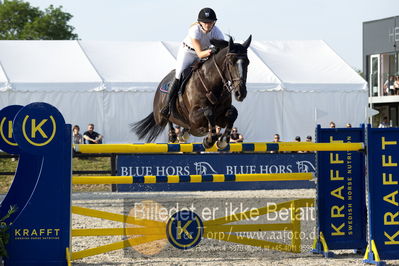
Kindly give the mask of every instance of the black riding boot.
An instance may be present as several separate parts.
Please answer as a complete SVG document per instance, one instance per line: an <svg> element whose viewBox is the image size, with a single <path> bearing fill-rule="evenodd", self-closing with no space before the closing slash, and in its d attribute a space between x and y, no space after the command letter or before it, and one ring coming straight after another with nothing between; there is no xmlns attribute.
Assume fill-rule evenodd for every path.
<svg viewBox="0 0 399 266"><path fill-rule="evenodd" d="M168 119L170 115L170 111L173 103L178 91L179 79L177 79L175 78L172 82L169 87L169 91L167 95L166 104L161 110L161 115L167 119Z"/></svg>

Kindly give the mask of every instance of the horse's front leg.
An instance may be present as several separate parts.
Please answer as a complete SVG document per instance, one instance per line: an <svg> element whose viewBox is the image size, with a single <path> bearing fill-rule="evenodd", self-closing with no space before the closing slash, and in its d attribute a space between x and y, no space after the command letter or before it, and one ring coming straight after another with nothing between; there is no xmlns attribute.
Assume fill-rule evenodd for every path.
<svg viewBox="0 0 399 266"><path fill-rule="evenodd" d="M215 109L210 106L204 108L204 115L208 122L208 134L203 140L203 144L205 148L210 148L214 145L217 140L216 127L215 129L216 123L216 118L214 110Z"/></svg>
<svg viewBox="0 0 399 266"><path fill-rule="evenodd" d="M222 135L218 140L216 143L218 149L225 149L227 146L230 140L231 131L236 120L238 116L238 112L236 108L232 105L226 112L225 115L226 123L226 127Z"/></svg>
<svg viewBox="0 0 399 266"><path fill-rule="evenodd" d="M177 139L177 135L174 127L172 122L168 122L169 127L168 140L171 143L175 143Z"/></svg>

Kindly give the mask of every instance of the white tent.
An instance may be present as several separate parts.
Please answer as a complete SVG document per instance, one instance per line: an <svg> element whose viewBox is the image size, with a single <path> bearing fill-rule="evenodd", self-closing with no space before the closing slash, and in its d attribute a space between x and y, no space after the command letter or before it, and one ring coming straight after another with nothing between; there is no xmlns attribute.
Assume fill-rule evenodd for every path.
<svg viewBox="0 0 399 266"><path fill-rule="evenodd" d="M159 82L174 66L179 42L101 42L79 41L0 41L0 108L13 104L23 105L37 101L47 102L59 108L68 123L80 125L83 132L88 123L94 123L96 131L104 135L106 143L125 143L140 142L129 129L129 124L145 117L152 111L152 102L154 93ZM338 127L348 122L357 125L365 121L365 112L367 105L367 83L353 70L323 41L253 41L249 50L250 63L247 82L248 96L242 103L234 102L239 112L239 116L236 125L247 141L271 141L274 133L279 133L284 141L291 141L297 135L302 136L313 135L316 122L326 127L329 121L335 121ZM167 142L166 132L157 141ZM191 141L201 140L192 137Z"/></svg>

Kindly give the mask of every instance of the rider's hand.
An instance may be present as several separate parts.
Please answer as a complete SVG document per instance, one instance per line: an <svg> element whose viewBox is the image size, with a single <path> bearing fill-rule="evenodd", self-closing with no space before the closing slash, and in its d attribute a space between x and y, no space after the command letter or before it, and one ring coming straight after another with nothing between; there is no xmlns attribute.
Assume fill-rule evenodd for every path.
<svg viewBox="0 0 399 266"><path fill-rule="evenodd" d="M204 52L204 57L208 57L212 54L212 50L210 49L202 51Z"/></svg>
<svg viewBox="0 0 399 266"><path fill-rule="evenodd" d="M209 48L211 50L211 54L215 54L217 52L217 48L213 45L210 45Z"/></svg>

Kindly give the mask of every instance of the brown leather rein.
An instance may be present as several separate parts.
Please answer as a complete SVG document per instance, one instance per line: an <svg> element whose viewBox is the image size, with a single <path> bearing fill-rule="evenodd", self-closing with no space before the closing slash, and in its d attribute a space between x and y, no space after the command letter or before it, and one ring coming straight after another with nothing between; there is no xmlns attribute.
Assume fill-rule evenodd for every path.
<svg viewBox="0 0 399 266"><path fill-rule="evenodd" d="M215 59L215 56L212 56L212 59L215 66L220 77L221 77L223 84L223 90L227 90L229 94L230 93L234 90L233 86L234 82L242 80L240 79L242 78L237 78L233 79L231 74L230 71L227 71L227 75L229 76L227 79L225 78L222 71L217 63ZM208 98L211 102L212 104L216 104L217 103L217 99L215 95L212 92L206 85L200 71L197 71L198 75L201 82L207 93L206 94ZM223 62L223 70L227 69L226 68L227 62L226 58L230 57L228 56L237 55L233 53L227 53L225 58Z"/></svg>

